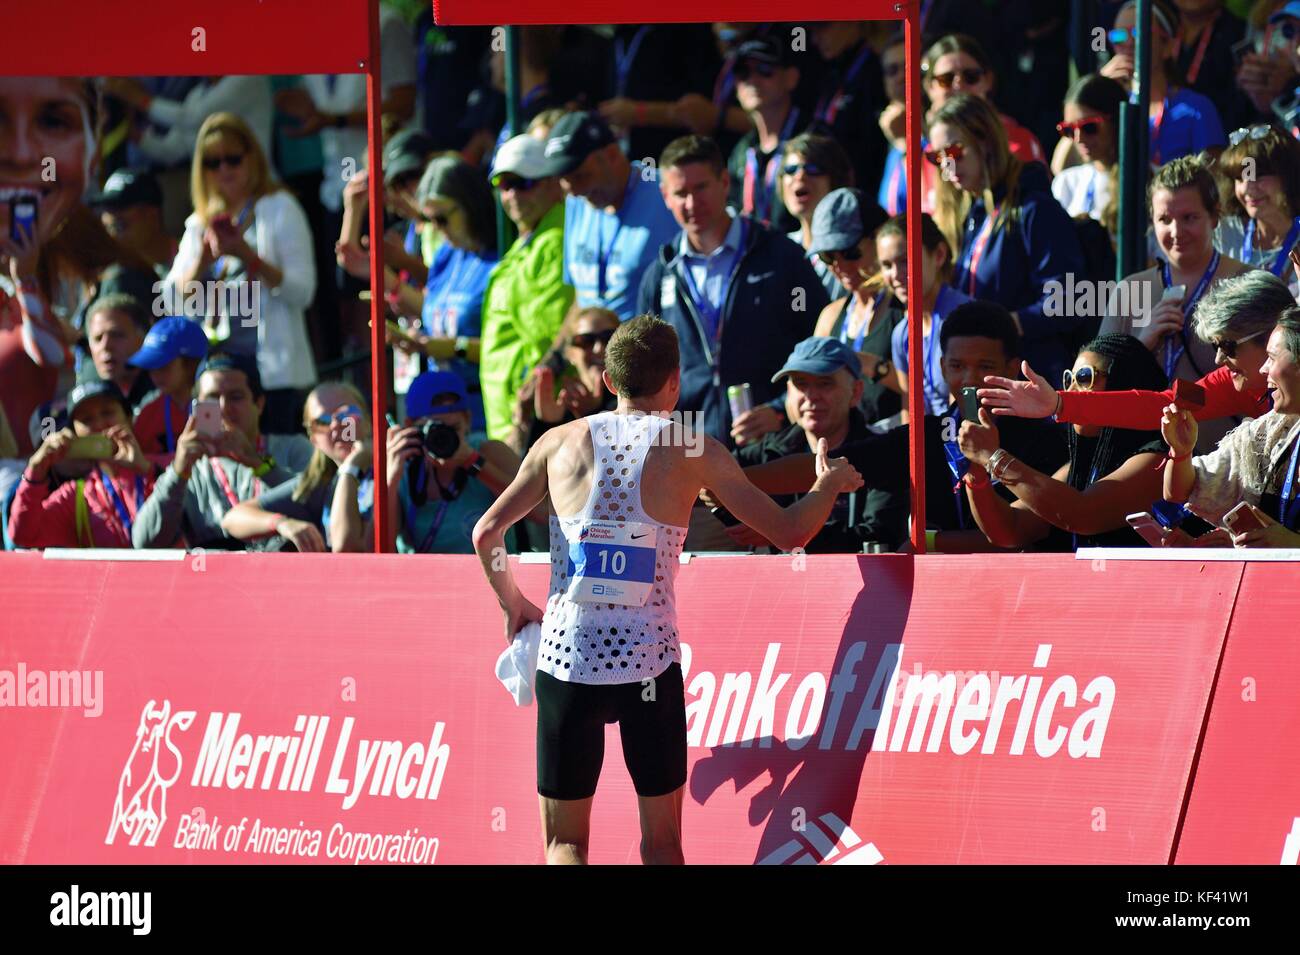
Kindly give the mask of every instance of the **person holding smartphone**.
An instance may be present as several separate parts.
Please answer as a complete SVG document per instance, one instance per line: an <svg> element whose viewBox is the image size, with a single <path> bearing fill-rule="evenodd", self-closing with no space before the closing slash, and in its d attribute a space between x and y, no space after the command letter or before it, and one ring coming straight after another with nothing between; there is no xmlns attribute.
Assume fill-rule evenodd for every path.
<svg viewBox="0 0 1300 955"><path fill-rule="evenodd" d="M21 479L10 515L8 534L18 548L73 547L130 548L133 523L154 485L156 468L143 454L131 428L131 409L122 393L110 382L90 381L73 388L68 403L70 426L49 435L31 457ZM51 491L50 480L52 466L68 457L92 458L95 462L85 477L66 482Z"/></svg>
<svg viewBox="0 0 1300 955"><path fill-rule="evenodd" d="M1228 524L1227 516L1244 502L1246 514L1232 521L1232 543L1238 547L1300 548L1300 331L1300 308L1290 308L1280 317L1267 342L1263 371L1272 397L1272 412L1248 421L1228 434L1211 453L1193 457L1198 435L1197 420L1189 413L1169 404L1161 419L1161 432L1170 448L1163 479L1163 499L1177 503L1186 502L1190 510L1211 522Z"/></svg>
<svg viewBox="0 0 1300 955"><path fill-rule="evenodd" d="M605 349L620 323L618 316L610 310L594 306L579 310L569 321L564 337L565 345L556 355L557 362L540 364L534 371L529 400L533 403L534 418L526 446L532 447L546 431L559 424L580 417L613 409L617 399L604 385L602 376L605 366Z"/></svg>

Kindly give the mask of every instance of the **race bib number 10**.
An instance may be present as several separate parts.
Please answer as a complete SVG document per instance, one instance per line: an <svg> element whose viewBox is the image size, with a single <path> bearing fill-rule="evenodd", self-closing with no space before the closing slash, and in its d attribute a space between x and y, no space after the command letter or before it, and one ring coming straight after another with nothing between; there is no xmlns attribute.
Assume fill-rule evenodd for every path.
<svg viewBox="0 0 1300 955"><path fill-rule="evenodd" d="M654 586L657 528L652 524L593 521L581 525L577 541L570 541L568 557L569 599L576 602L608 603L643 607Z"/></svg>

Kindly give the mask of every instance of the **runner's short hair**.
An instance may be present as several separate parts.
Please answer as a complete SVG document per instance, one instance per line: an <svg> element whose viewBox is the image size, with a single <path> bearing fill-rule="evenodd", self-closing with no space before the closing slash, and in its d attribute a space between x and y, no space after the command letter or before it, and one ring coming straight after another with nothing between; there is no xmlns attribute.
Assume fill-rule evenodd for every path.
<svg viewBox="0 0 1300 955"><path fill-rule="evenodd" d="M722 153L716 142L710 138L696 135L685 135L671 141L660 155L659 166L661 170L699 162L708 164L716 175L721 175L726 166Z"/></svg>
<svg viewBox="0 0 1300 955"><path fill-rule="evenodd" d="M605 350L605 368L618 395L628 398L637 398L655 394L663 388L671 374L679 368L680 360L677 333L671 325L651 315L641 315L624 322L615 332Z"/></svg>

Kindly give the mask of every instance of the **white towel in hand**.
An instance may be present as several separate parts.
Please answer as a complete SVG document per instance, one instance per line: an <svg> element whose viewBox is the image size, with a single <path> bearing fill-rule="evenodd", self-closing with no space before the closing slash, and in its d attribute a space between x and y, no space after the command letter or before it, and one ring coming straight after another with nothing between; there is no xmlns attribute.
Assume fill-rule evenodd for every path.
<svg viewBox="0 0 1300 955"><path fill-rule="evenodd" d="M517 633L509 647L498 657L495 670L497 677L514 698L517 706L527 706L533 703L535 678L541 635L540 623L533 622L528 624Z"/></svg>

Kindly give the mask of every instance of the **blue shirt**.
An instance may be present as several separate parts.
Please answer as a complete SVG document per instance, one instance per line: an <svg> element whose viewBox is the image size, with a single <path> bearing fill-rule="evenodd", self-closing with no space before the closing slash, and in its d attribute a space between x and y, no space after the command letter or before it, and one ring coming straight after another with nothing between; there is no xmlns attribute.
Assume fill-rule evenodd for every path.
<svg viewBox="0 0 1300 955"><path fill-rule="evenodd" d="M498 260L495 255L483 255L455 247L449 242L443 242L438 248L429 269L422 312L422 322L425 333L436 338L481 337L481 313L488 276ZM480 387L478 366L460 358L438 363L440 368L455 371L466 383L469 393L474 429L484 428L484 414Z"/></svg>
<svg viewBox="0 0 1300 955"><path fill-rule="evenodd" d="M928 414L943 415L951 404L942 367L942 352L939 342L943 322L946 315L960 304L970 301L968 296L945 284L940 290L936 300L930 333L923 343L923 366L925 379L923 383L923 401ZM902 320L893 330L891 341L892 361L896 367L906 372L909 366L908 351L908 323Z"/></svg>
<svg viewBox="0 0 1300 955"><path fill-rule="evenodd" d="M1164 164L1173 159L1199 152L1211 147L1225 146L1226 139L1220 118L1212 101L1203 95L1194 91L1181 88L1166 98L1165 107L1158 130L1154 120L1149 120L1151 163Z"/></svg>
<svg viewBox="0 0 1300 955"><path fill-rule="evenodd" d="M892 146L887 156L883 175L879 186L877 200L879 205L892 216L905 212L906 194L906 158L904 152Z"/></svg>
<svg viewBox="0 0 1300 955"><path fill-rule="evenodd" d="M717 336L717 317L721 312L729 283L740 249L742 238L742 223L740 217L734 217L721 245L707 255L695 251L691 248L684 229L680 236L679 253L683 267L689 269L691 281L687 287L696 289L711 308L698 308L701 319L706 323L706 330L711 340Z"/></svg>
<svg viewBox="0 0 1300 955"><path fill-rule="evenodd" d="M627 191L617 211L612 215L580 198L571 196L566 199L564 243L564 283L574 287L578 307L602 306L613 311L623 319L635 317L637 296L642 276L661 246L672 241L679 227L665 205L656 178L644 179L639 163L632 163Z"/></svg>

